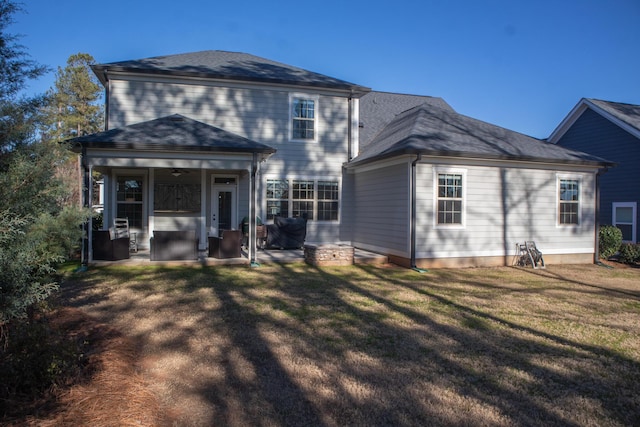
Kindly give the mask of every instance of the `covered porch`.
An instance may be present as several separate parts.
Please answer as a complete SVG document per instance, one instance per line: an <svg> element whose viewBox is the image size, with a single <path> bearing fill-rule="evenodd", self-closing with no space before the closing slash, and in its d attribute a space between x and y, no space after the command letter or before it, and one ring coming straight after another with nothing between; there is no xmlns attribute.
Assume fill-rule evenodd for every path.
<svg viewBox="0 0 640 427"><path fill-rule="evenodd" d="M158 119L81 137L71 140L74 149L82 157L83 179L83 205L91 206L94 175L102 175L103 208L101 221L88 223L82 262L88 263L104 257L95 245L122 246L125 242L112 242L122 236L114 232L117 220L126 220L128 241L137 257L147 255L150 260L157 259L197 260L208 255L211 239L224 239L226 230L239 230L226 235L238 235L242 218L249 217L247 256L250 262L254 261L256 250L256 207L259 167L276 150L265 145L201 122L194 121L178 114Z"/></svg>
<svg viewBox="0 0 640 427"><path fill-rule="evenodd" d="M171 266L177 265L198 267L203 266L238 265L250 265L251 262L247 248L243 247L241 251L241 256L236 258L230 258L220 259L209 257L205 254L197 260L192 260L153 262L154 265ZM304 249L287 249L283 250L277 249L258 249L255 256L255 262L259 264L267 264L276 263L280 264L299 263L304 262ZM137 266L151 265L149 250L143 249L135 253L131 253L129 258L115 261L106 261L94 260L91 265L108 265L115 264ZM389 262L388 256L355 248L353 264L385 264Z"/></svg>

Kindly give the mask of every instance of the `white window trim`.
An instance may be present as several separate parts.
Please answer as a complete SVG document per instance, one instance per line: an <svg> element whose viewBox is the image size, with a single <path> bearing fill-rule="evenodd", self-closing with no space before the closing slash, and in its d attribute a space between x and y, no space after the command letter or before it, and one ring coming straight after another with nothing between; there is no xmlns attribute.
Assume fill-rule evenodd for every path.
<svg viewBox="0 0 640 427"><path fill-rule="evenodd" d="M434 229L466 229L466 210L468 197L467 176L467 169L444 167L437 167L433 169L433 225ZM457 174L462 176L462 193L461 224L438 224L438 174Z"/></svg>
<svg viewBox="0 0 640 427"><path fill-rule="evenodd" d="M296 175L283 177L275 175L269 175L264 177L263 204L262 209L265 214L263 221L267 221L267 180L288 180L290 187L288 202L289 206L289 214L292 214L293 202L294 201L291 187L294 180L306 180L314 182L314 197L313 201L314 211L314 218L310 220L316 223L325 223L340 224L343 206L342 203L342 179L339 177L315 176L298 176ZM319 201L318 196L318 189L317 185L319 181L337 182L338 186L338 205L337 220L317 220L318 214L317 210ZM270 218L268 221L273 221Z"/></svg>
<svg viewBox="0 0 640 427"><path fill-rule="evenodd" d="M555 209L556 223L556 228L576 228L581 226L582 222L583 200L583 177L579 175L565 174L556 174L556 189L555 193L556 205ZM560 188L561 180L573 180L578 181L579 188L578 197L578 224L564 224L560 223Z"/></svg>
<svg viewBox="0 0 640 427"><path fill-rule="evenodd" d="M106 229L111 226L117 217L117 209L118 205L117 194L117 188L119 177L141 177L143 182L142 195L142 224L141 228L131 228L132 231L141 232L149 226L148 210L149 202L149 197L147 193L149 188L149 182L147 170L133 169L117 169L112 174L112 191L113 199L110 205L112 206L110 218L108 218L109 224L104 223L105 230Z"/></svg>
<svg viewBox="0 0 640 427"><path fill-rule="evenodd" d="M612 205L612 225L615 226L619 223L616 217L616 208L621 207L632 208L632 213L633 217L631 225L632 225L632 240L630 241L623 240L623 242L636 244L637 226L637 202L613 202ZM630 225L627 223L619 222L621 224Z"/></svg>
<svg viewBox="0 0 640 427"><path fill-rule="evenodd" d="M319 95L314 95L302 93L290 93L289 95L288 112L289 110L288 119L288 133L289 141L294 142L305 142L314 143L318 141L319 119ZM293 138L293 102L295 99L314 100L314 139L307 139Z"/></svg>

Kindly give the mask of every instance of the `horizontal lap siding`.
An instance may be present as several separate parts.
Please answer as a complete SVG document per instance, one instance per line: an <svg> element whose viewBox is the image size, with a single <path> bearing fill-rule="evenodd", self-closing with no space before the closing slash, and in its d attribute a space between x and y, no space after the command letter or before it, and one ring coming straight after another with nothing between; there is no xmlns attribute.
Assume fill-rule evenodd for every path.
<svg viewBox="0 0 640 427"><path fill-rule="evenodd" d="M451 166L466 171L466 184L464 200L466 207L466 222L464 228L450 228L434 225L433 165L420 165L418 184L419 210L417 241L417 258L493 256L513 255L516 243L533 239L541 249L556 253L568 253L594 248L594 203L595 183L593 174L571 174L582 179L582 223L576 227L557 227L557 171L511 168L468 166Z"/></svg>
<svg viewBox="0 0 640 427"><path fill-rule="evenodd" d="M402 256L408 256L409 246L409 164L400 164L379 169L372 171L356 173L353 178L354 188L354 216L351 220L354 244L368 248L382 250L387 253Z"/></svg>
<svg viewBox="0 0 640 427"><path fill-rule="evenodd" d="M317 110L317 142L289 142L289 91L281 90L219 87L211 85L182 84L162 82L126 81L114 80L111 85L110 96L109 127L114 128L173 114L179 114L223 129L276 148L277 152L263 167L264 173L341 173L342 163L347 161L347 134L348 112L346 99L332 96L319 96Z"/></svg>
<svg viewBox="0 0 640 427"><path fill-rule="evenodd" d="M283 89L236 87L195 84L191 82L172 83L165 81L152 82L133 79L132 80L111 80L110 96L109 127L115 128L173 114L179 114L221 128L275 148L277 152L266 162L260 165L258 196L259 216L266 218L264 194L266 178L287 178L341 180L343 163L348 160L347 126L348 122L348 104L346 98L310 93L292 92L304 96L317 97L316 118L317 141L311 142L289 141L289 91ZM309 221L307 241L334 242L339 240L339 222L325 222ZM248 197L245 191L239 191L239 217L247 216Z"/></svg>
<svg viewBox="0 0 640 427"><path fill-rule="evenodd" d="M576 121L557 143L562 146L586 152L614 162L618 165L610 169L600 178L601 203L600 224L612 224L612 202L636 202L640 205L640 185L637 185L640 162L640 140L634 136L592 110L588 108ZM640 241L640 227L638 227L636 241Z"/></svg>

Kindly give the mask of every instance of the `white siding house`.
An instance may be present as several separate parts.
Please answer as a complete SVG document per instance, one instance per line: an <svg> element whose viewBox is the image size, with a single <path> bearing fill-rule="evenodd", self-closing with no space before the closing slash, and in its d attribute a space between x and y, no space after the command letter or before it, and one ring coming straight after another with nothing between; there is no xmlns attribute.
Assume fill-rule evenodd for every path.
<svg viewBox="0 0 640 427"><path fill-rule="evenodd" d="M103 173L105 189L103 231L109 228L116 218L126 217L142 248L150 247L155 232L193 230L202 255L211 247L211 237L240 227L242 219L257 217L270 224L275 217L308 217L306 241L316 243L345 243L387 255L396 263L413 266L452 265L509 265L516 242L535 239L552 262L592 262L595 244L596 173L608 162L459 115L440 98L373 92L365 87L248 54L218 51L208 51L96 65L92 68L106 88L107 130L72 140L76 151L82 155L87 182L95 171ZM255 240L250 238L249 257L256 256ZM255 222L251 221L250 234L256 234Z"/></svg>

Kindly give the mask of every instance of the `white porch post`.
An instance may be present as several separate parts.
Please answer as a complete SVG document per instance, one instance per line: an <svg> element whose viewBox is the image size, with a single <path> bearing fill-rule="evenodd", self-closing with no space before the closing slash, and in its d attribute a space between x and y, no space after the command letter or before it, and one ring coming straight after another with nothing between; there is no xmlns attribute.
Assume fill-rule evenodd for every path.
<svg viewBox="0 0 640 427"><path fill-rule="evenodd" d="M206 223L207 208L206 203L207 188L206 171L205 169L200 169L201 173L201 211L199 220L200 224L199 250L202 251L206 250L208 245L208 240L207 236Z"/></svg>
<svg viewBox="0 0 640 427"><path fill-rule="evenodd" d="M88 184L89 188L88 193L89 200L88 201L88 205L90 210L90 214L88 222L88 228L87 232L88 238L88 252L87 257L89 262L93 262L93 242L92 244L93 236L93 213L94 215L93 206L93 168L91 164L88 165L89 173Z"/></svg>
<svg viewBox="0 0 640 427"><path fill-rule="evenodd" d="M249 207L249 229L248 244L250 264L252 266L259 266L256 257L257 248L256 245L256 215L257 193L256 189L257 161L257 153L254 152L252 158L249 187L250 192Z"/></svg>
<svg viewBox="0 0 640 427"><path fill-rule="evenodd" d="M155 212L154 208L155 204L155 168L148 168L148 190L147 223L147 241L150 246L150 239L152 236L152 232L155 227Z"/></svg>

